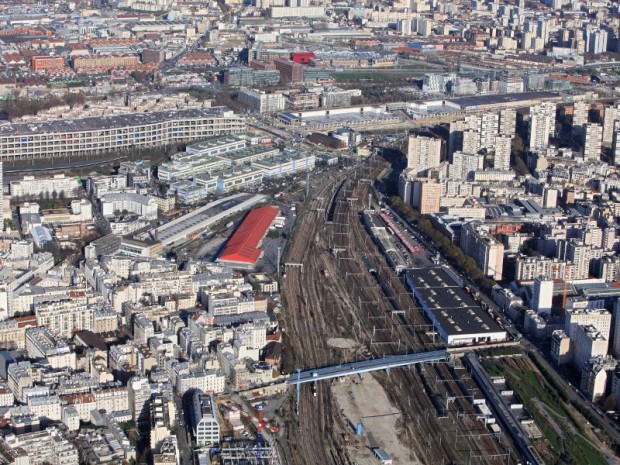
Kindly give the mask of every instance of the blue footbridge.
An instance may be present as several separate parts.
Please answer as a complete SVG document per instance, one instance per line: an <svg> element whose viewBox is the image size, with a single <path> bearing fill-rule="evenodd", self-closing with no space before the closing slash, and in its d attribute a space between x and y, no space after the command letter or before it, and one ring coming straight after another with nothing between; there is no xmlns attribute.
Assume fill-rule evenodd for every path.
<svg viewBox="0 0 620 465"><path fill-rule="evenodd" d="M449 359L450 355L447 350L432 351L408 354L387 356L366 360L337 365L318 368L303 371L299 370L295 373L290 374L286 384L297 387L297 405L298 409L301 384L309 383L352 375L357 375L374 371L388 370L401 367L422 363L428 363L445 361Z"/></svg>

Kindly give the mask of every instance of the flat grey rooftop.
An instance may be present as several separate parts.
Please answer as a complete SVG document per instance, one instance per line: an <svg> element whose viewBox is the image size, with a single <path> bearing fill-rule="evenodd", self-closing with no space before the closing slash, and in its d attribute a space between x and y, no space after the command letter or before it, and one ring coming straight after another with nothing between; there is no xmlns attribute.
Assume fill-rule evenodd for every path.
<svg viewBox="0 0 620 465"><path fill-rule="evenodd" d="M446 273L442 267L431 267L429 268L416 268L407 270L408 276L446 334L455 336L467 334L474 334L495 333L503 331L488 313L482 309L478 303Z"/></svg>
<svg viewBox="0 0 620 465"><path fill-rule="evenodd" d="M230 109L223 107L213 107L205 109L192 109L146 113L93 117L69 120L56 120L40 122L17 123L0 126L0 136L64 133L69 132L78 132L98 130L107 130L160 123L173 119L214 117L221 116Z"/></svg>

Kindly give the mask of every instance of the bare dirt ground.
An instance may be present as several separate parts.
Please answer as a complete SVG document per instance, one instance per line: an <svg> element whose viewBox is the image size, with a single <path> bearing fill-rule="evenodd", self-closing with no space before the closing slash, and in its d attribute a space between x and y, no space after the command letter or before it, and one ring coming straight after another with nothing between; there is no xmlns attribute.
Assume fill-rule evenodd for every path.
<svg viewBox="0 0 620 465"><path fill-rule="evenodd" d="M329 338L326 343L331 347L342 349L354 349L360 346L356 341L350 339L344 338Z"/></svg>
<svg viewBox="0 0 620 465"><path fill-rule="evenodd" d="M402 417L399 411L391 403L379 382L371 374L365 374L362 380L356 376L334 384L332 390L338 406L345 420L351 426L350 443L348 451L352 460L360 465L369 465L379 463L371 450L372 447L379 447L389 454L395 464L408 464L413 465L421 463L410 448L405 445L399 438L402 431L401 427ZM363 425L362 438L355 438L355 427L360 419Z"/></svg>

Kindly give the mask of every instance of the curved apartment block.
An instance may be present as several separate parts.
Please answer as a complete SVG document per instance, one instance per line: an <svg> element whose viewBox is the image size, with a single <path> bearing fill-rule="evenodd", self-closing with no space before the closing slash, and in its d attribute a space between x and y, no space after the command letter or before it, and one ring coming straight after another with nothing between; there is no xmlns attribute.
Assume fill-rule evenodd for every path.
<svg viewBox="0 0 620 465"><path fill-rule="evenodd" d="M212 108L105 116L70 120L60 120L11 124L0 126L0 161L6 161L74 156L82 156L106 152L159 146L173 143L194 141L216 136L243 132L245 128L245 119L225 107L212 107Z"/></svg>

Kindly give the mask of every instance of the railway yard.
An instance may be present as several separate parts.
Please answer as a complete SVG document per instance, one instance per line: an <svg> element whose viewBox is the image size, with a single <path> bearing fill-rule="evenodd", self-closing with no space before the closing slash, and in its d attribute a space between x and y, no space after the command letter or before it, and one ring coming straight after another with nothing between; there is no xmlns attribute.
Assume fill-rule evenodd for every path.
<svg viewBox="0 0 620 465"><path fill-rule="evenodd" d="M401 280L372 239L361 220L361 213L372 205L373 182L390 167L382 158L373 158L326 178L317 179L305 201L297 206L297 222L284 257L286 263L282 289L286 307L284 318L289 351L296 369L307 369L382 356L427 351L444 347ZM299 410L287 429L284 451L288 463L343 464L366 463L361 451L372 446L394 450L395 463L452 464L495 464L520 463L520 458L508 435L488 428L475 405L482 397L458 357L453 356L449 362L428 364L367 374L383 389L387 401L382 409L367 405L367 396L357 400L353 399L366 381L347 380L344 388L329 381L310 383L302 388L299 407L291 403L291 410ZM379 416L386 412L385 420L394 424L393 438L398 444L389 445L384 433L372 431L378 420L365 421L366 436L353 440L356 422L363 416ZM351 405L341 405L343 388L358 408L353 419ZM412 258L419 264L432 265L428 257L421 249L418 256ZM334 338L351 341L351 344L327 344ZM404 448L409 451L404 460L400 451Z"/></svg>

